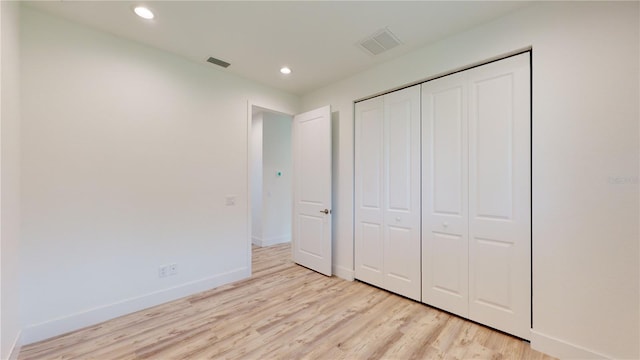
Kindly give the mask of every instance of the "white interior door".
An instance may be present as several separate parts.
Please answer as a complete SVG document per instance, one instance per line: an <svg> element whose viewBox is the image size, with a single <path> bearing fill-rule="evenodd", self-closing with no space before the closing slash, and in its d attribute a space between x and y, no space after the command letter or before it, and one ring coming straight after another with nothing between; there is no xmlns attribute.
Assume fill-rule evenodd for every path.
<svg viewBox="0 0 640 360"><path fill-rule="evenodd" d="M384 166L383 135L384 121L383 96L356 103L355 108L355 190L354 194L355 212L355 278L379 287L383 287L384 274L383 263L383 240L384 236L383 227L383 170Z"/></svg>
<svg viewBox="0 0 640 360"><path fill-rule="evenodd" d="M292 133L293 153L294 162L293 167L294 200L292 226L293 259L296 263L328 276L332 276L331 193L331 109L327 106L294 117Z"/></svg>
<svg viewBox="0 0 640 360"><path fill-rule="evenodd" d="M473 69L469 73L469 266L470 297L469 310L471 319L526 339L530 339L531 278L530 248L531 243L530 118L530 82L529 53L525 53Z"/></svg>
<svg viewBox="0 0 640 360"><path fill-rule="evenodd" d="M467 87L466 74L462 72L428 82L422 85L422 169L423 193L422 208L422 254L423 258L422 277L422 301L429 304L468 318L468 194Z"/></svg>
<svg viewBox="0 0 640 360"><path fill-rule="evenodd" d="M399 294L415 300L421 300L420 207L421 200L420 191L420 86L416 85L384 96L384 180L383 184L384 208L384 234L383 241L385 288Z"/></svg>

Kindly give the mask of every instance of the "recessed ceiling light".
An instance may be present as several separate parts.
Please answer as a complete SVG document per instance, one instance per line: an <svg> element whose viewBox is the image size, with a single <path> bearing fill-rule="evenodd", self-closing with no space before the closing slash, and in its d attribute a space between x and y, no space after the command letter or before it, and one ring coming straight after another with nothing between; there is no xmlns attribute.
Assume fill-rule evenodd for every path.
<svg viewBox="0 0 640 360"><path fill-rule="evenodd" d="M138 6L134 8L134 12L140 17L149 20L153 19L155 16L151 10L145 7L141 6Z"/></svg>
<svg viewBox="0 0 640 360"><path fill-rule="evenodd" d="M282 67L280 70L281 73L287 75L285 74L289 74L291 73L291 69L287 67Z"/></svg>

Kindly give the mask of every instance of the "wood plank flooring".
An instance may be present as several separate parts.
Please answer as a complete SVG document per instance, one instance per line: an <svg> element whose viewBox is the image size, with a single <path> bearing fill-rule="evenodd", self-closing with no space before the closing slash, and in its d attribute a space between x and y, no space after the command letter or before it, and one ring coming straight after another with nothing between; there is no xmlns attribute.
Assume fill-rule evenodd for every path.
<svg viewBox="0 0 640 360"><path fill-rule="evenodd" d="M317 359L535 359L545 360L553 358L531 349L529 343L362 283L345 281L335 277L326 277L292 263L290 246L286 244L263 248L253 248L253 274L251 278L118 318L61 336L23 347L18 359Z"/></svg>

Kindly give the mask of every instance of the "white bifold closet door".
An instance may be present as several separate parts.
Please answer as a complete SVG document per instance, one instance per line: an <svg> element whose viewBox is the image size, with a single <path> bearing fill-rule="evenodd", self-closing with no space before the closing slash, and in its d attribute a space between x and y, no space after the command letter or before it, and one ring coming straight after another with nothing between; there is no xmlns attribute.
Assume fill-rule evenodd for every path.
<svg viewBox="0 0 640 360"><path fill-rule="evenodd" d="M423 266L422 301L525 339L530 339L531 280L530 80L529 53L525 53L422 84L423 129L422 133L423 189L422 236Z"/></svg>
<svg viewBox="0 0 640 360"><path fill-rule="evenodd" d="M422 185L422 230L422 262L422 298L424 302L464 317L468 317L469 300L468 295L468 246L468 115L467 111L468 95L467 77L465 73L458 73L423 84L422 105Z"/></svg>
<svg viewBox="0 0 640 360"><path fill-rule="evenodd" d="M420 242L420 85L357 103L355 107L355 262L355 278L410 298L417 300L421 299Z"/></svg>

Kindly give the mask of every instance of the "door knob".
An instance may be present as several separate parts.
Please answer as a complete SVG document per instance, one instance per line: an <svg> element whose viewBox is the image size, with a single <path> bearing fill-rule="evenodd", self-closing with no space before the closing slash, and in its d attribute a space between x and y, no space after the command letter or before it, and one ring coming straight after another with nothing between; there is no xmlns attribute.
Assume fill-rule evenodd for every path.
<svg viewBox="0 0 640 360"><path fill-rule="evenodd" d="M320 212L325 214L329 214L331 212L327 209L323 209L325 210L320 210Z"/></svg>

